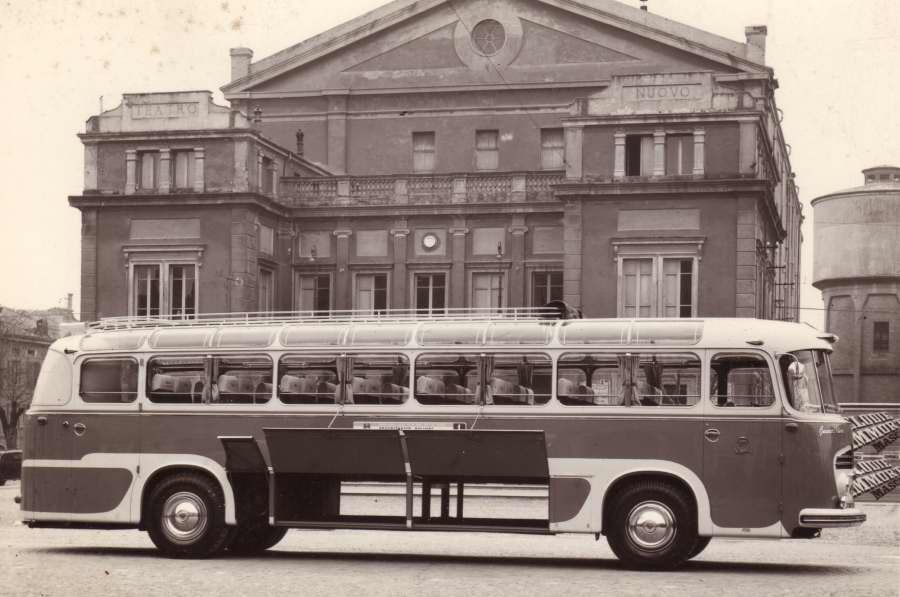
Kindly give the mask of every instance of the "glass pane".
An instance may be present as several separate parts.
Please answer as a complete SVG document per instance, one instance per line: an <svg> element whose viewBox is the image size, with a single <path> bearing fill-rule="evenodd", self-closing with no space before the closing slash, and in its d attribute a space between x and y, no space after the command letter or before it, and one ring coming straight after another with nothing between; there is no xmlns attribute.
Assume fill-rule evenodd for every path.
<svg viewBox="0 0 900 597"><path fill-rule="evenodd" d="M723 407L767 407L774 403L774 391L768 365L765 359L759 355L745 354L718 354L711 360L710 383L710 395L713 405Z"/></svg>
<svg viewBox="0 0 900 597"><path fill-rule="evenodd" d="M581 344L627 344L629 336L629 323L616 321L592 322L585 322L573 321L564 323L560 330L561 343L566 345Z"/></svg>
<svg viewBox="0 0 900 597"><path fill-rule="evenodd" d="M487 344L545 344L549 343L553 328L551 323L540 323L536 324L532 323L492 323L488 329L487 336Z"/></svg>
<svg viewBox="0 0 900 597"><path fill-rule="evenodd" d="M288 326L282 333L281 342L286 346L335 346L341 344L348 326L344 325L326 325L312 323Z"/></svg>
<svg viewBox="0 0 900 597"><path fill-rule="evenodd" d="M691 406L699 402L700 392L701 366L699 358L690 354L657 353L659 354L640 354L635 373L634 398L636 406Z"/></svg>
<svg viewBox="0 0 900 597"><path fill-rule="evenodd" d="M209 402L227 404L262 404L268 402L272 394L272 378L273 372L271 359L265 355L255 356L236 355L214 358L212 378L216 380L212 387Z"/></svg>
<svg viewBox="0 0 900 597"><path fill-rule="evenodd" d="M414 325L372 324L367 325L356 325L351 328L347 340L347 344L355 346L364 345L382 345L399 346L406 345L409 341L414 329Z"/></svg>
<svg viewBox="0 0 900 597"><path fill-rule="evenodd" d="M80 383L80 396L84 402L95 403L125 403L132 402L137 398L138 363L132 359L92 359L87 361L82 365Z"/></svg>
<svg viewBox="0 0 900 597"><path fill-rule="evenodd" d="M478 391L478 381L479 359L478 354L421 355L416 360L416 371L415 394L417 401L423 404L438 405L453 405L476 404Z"/></svg>
<svg viewBox="0 0 900 597"><path fill-rule="evenodd" d="M403 403L407 400L409 392L409 361L404 355L396 354L354 354L352 358L352 377L348 402L358 404L398 404Z"/></svg>
<svg viewBox="0 0 900 597"><path fill-rule="evenodd" d="M302 354L304 355L287 355L281 358L279 365L279 375L278 394L281 401L290 404L336 404L338 397L338 358L334 355Z"/></svg>
<svg viewBox="0 0 900 597"><path fill-rule="evenodd" d="M630 344L679 345L696 345L702 337L704 325L703 321L672 321L668 322L658 321L635 321L631 326Z"/></svg>
<svg viewBox="0 0 900 597"><path fill-rule="evenodd" d="M418 334L418 343L424 346L445 345L458 345L481 344L484 332L487 326L486 324L446 323L436 323L434 324L423 324L420 328Z"/></svg>
<svg viewBox="0 0 900 597"><path fill-rule="evenodd" d="M156 162L158 155L156 152L144 152L140 154L140 188L145 189L154 189L156 186Z"/></svg>
<svg viewBox="0 0 900 597"><path fill-rule="evenodd" d="M196 348L205 347L209 345L209 340L215 331L215 329L209 328L190 328L188 329L166 329L157 331L151 336L149 344L153 349Z"/></svg>
<svg viewBox="0 0 900 597"><path fill-rule="evenodd" d="M558 364L557 397L560 403L567 406L600 406L619 405L623 404L624 372L624 365L615 354L568 353L560 357Z"/></svg>
<svg viewBox="0 0 900 597"><path fill-rule="evenodd" d="M506 405L542 405L548 403L551 397L552 375L552 362L549 356L541 354L501 354L490 354L488 370L489 380L485 397L485 404Z"/></svg>
<svg viewBox="0 0 900 597"><path fill-rule="evenodd" d="M160 315L160 267L156 265L135 265L133 273L133 279L134 285L133 292L134 314L140 317L155 317Z"/></svg>
<svg viewBox="0 0 900 597"><path fill-rule="evenodd" d="M179 151L175 153L174 164L174 187L181 189L188 189L193 187L194 151Z"/></svg>
<svg viewBox="0 0 900 597"><path fill-rule="evenodd" d="M151 402L160 403L201 403L210 401L211 393L207 390L207 360L202 357L187 356L183 357L166 357L154 358L149 361L147 368L147 394Z"/></svg>
<svg viewBox="0 0 900 597"><path fill-rule="evenodd" d="M247 327L238 327L230 328L226 327L219 330L212 343L213 346L223 348L235 348L268 347L272 342L276 333L281 328L277 327L249 328Z"/></svg>
<svg viewBox="0 0 900 597"><path fill-rule="evenodd" d="M196 314L195 303L195 265L172 265L169 270L170 282L170 295L171 315L176 318L183 318L192 316Z"/></svg>
<svg viewBox="0 0 900 597"><path fill-rule="evenodd" d="M124 332L108 332L96 334L91 334L83 336L80 343L80 347L82 351L101 350L135 350L142 346L150 332L144 332L126 331Z"/></svg>

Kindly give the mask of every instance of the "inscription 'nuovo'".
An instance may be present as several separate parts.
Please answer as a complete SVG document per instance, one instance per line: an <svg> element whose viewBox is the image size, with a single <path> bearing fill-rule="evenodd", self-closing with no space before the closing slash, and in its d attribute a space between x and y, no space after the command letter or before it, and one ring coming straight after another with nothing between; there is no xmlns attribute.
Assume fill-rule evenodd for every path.
<svg viewBox="0 0 900 597"><path fill-rule="evenodd" d="M641 100L674 99L676 100L691 99L692 95L690 85L667 85L665 86L648 86L634 87L635 91L636 99Z"/></svg>
<svg viewBox="0 0 900 597"><path fill-rule="evenodd" d="M131 104L131 115L133 119L164 118L173 118L194 117L198 115L199 109L199 104L195 102L183 102L173 103L155 103Z"/></svg>

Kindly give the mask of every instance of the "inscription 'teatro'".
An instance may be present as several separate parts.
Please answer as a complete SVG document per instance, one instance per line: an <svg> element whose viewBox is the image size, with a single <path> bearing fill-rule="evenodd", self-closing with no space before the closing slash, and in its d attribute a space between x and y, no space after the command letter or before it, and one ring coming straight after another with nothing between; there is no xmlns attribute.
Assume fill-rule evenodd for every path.
<svg viewBox="0 0 900 597"><path fill-rule="evenodd" d="M131 112L132 118L138 119L143 118L174 118L196 116L199 110L199 105L195 102L173 102L169 103L157 103L131 104Z"/></svg>
<svg viewBox="0 0 900 597"><path fill-rule="evenodd" d="M690 85L667 85L665 86L645 86L635 87L636 99L689 99L692 97Z"/></svg>

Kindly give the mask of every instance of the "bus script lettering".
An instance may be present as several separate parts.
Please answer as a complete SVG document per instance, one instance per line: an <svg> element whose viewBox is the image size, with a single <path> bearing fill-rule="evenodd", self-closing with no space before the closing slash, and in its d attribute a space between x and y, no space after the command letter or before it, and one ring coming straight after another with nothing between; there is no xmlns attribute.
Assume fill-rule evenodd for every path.
<svg viewBox="0 0 900 597"><path fill-rule="evenodd" d="M353 429L382 430L464 430L468 427L466 423L448 422L380 422L356 421L353 425Z"/></svg>

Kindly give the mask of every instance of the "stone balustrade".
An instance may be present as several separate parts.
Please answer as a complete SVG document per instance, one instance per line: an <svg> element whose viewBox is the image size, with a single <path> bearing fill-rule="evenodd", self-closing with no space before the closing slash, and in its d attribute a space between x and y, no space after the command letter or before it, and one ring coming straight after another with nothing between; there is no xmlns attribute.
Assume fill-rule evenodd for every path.
<svg viewBox="0 0 900 597"><path fill-rule="evenodd" d="M548 201L553 198L552 185L564 183L566 177L561 170L535 173L491 173L387 175L372 176L302 177L285 177L281 179L278 197L279 202L291 207L398 205L417 204L513 203L520 202Z"/></svg>

